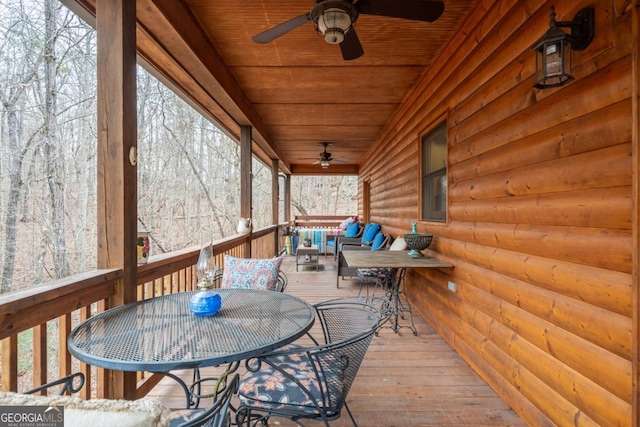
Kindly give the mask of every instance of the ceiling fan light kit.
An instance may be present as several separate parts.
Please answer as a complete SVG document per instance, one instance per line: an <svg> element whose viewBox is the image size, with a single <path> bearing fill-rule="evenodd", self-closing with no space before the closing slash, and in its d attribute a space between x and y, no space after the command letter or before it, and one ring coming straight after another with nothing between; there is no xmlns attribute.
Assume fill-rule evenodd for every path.
<svg viewBox="0 0 640 427"><path fill-rule="evenodd" d="M310 16L315 25L316 30L324 39L328 44L339 44L343 42L346 34L352 27L358 16L357 11L352 3L347 3L342 0L326 0L313 9Z"/></svg>
<svg viewBox="0 0 640 427"><path fill-rule="evenodd" d="M334 159L331 157L331 153L327 152L327 147L333 145L332 143L328 142L322 142L317 145L324 147L324 150L318 155L320 156L319 160L314 163L314 164L318 164L318 162L323 169L327 169L330 165L330 162Z"/></svg>

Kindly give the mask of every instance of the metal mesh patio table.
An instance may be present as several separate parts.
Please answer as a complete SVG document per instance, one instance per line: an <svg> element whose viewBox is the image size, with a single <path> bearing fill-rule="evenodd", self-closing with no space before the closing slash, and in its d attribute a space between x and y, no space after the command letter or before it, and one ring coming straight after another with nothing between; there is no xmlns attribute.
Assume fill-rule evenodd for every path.
<svg viewBox="0 0 640 427"><path fill-rule="evenodd" d="M187 292L157 297L111 309L90 318L76 327L68 337L69 351L78 359L88 364L115 370L165 373L174 370L215 366L248 358L267 352L285 345L304 335L314 325L315 311L309 303L292 295L276 292L241 289L218 289L222 299L222 309L212 317L196 317L189 309L189 299L194 292Z"/></svg>

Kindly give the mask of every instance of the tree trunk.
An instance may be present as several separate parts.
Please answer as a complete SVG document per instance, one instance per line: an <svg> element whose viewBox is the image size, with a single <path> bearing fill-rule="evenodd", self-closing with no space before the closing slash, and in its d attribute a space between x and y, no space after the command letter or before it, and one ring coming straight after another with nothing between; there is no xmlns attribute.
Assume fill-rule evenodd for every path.
<svg viewBox="0 0 640 427"><path fill-rule="evenodd" d="M64 186L61 179L58 144L56 130L57 98L57 60L55 52L55 43L57 35L57 0L45 0L45 43L44 48L45 82L44 152L47 180L49 191L49 202L52 228L51 230L54 265L56 279L66 277L70 274L65 237L66 233L64 207Z"/></svg>
<svg viewBox="0 0 640 427"><path fill-rule="evenodd" d="M16 241L16 228L18 212L18 204L22 183L21 177L22 171L22 165L24 157L24 151L18 149L18 126L17 113L13 105L4 104L7 116L7 127L10 150L12 157L11 167L9 172L10 176L10 185L6 208L4 258L0 288L0 293L6 293L11 291L14 273L15 263Z"/></svg>

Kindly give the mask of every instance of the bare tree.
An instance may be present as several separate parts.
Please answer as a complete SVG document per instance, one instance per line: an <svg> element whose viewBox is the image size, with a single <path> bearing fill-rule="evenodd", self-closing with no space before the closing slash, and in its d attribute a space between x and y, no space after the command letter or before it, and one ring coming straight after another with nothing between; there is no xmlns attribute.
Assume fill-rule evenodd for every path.
<svg viewBox="0 0 640 427"><path fill-rule="evenodd" d="M70 269L67 254L64 197L64 186L62 179L59 162L57 126L57 61L56 54L57 20L58 9L60 6L57 0L44 0L44 7L45 16L44 59L45 103L44 113L43 143L43 152L45 160L45 169L49 192L48 196L51 221L52 248L55 273L54 278L60 278L70 275Z"/></svg>
<svg viewBox="0 0 640 427"><path fill-rule="evenodd" d="M0 60L4 65L3 73L4 78L0 82L0 100L3 110L3 115L6 121L6 130L10 161L9 166L9 175L10 181L6 209L2 278L0 285L0 292L4 293L11 290L14 276L18 210L20 195L23 185L22 176L24 160L35 139L29 138L23 141L23 121L21 104L30 84L36 78L40 64L43 58L39 52L35 52L35 47L28 39L31 35L29 24L24 8L16 10L16 19L8 22L9 26L3 28L4 34ZM15 43L16 39L23 43Z"/></svg>
<svg viewBox="0 0 640 427"><path fill-rule="evenodd" d="M64 277L71 274L67 244L69 237L67 219L71 212L88 208L88 198L79 208L69 209L65 197L67 186L74 185L75 165L79 163L82 173L91 173L85 162L67 161L77 155L71 138L67 137L64 144L60 145L59 126L61 122L69 135L77 135L70 123L95 122L83 107L87 97L91 100L95 95L75 91L78 87L68 77L83 75L92 64L82 52L91 42L90 31L71 12L61 13L62 7L56 0L24 1L0 1L3 17L0 29L0 99L2 106L2 132L0 136L8 148L2 156L3 169L9 172L9 189L0 188L0 194L7 194L0 207L5 214L0 229L3 236L1 292L41 281L43 271L50 278ZM96 157L90 150L85 158ZM85 260L84 251L76 259ZM22 275L16 278L16 266ZM94 77L89 87L96 85ZM18 206L23 210L19 217ZM62 107L59 97L63 94ZM86 241L86 233L81 233Z"/></svg>

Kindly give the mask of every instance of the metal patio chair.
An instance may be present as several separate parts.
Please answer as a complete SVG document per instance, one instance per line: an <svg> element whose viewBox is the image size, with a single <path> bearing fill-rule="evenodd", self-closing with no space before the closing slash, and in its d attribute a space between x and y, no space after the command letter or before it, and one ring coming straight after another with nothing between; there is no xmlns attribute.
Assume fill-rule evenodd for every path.
<svg viewBox="0 0 640 427"><path fill-rule="evenodd" d="M330 421L340 417L343 406L347 411L355 427L357 424L346 402L346 398L375 332L389 315L376 306L360 302L339 300L324 302L316 305L317 318L321 324L325 343L308 347L292 346L246 361L247 372L240 383L238 394L240 402L236 416L237 426L253 426L267 423L270 417L286 417L300 424L299 419L321 420L328 427Z"/></svg>

